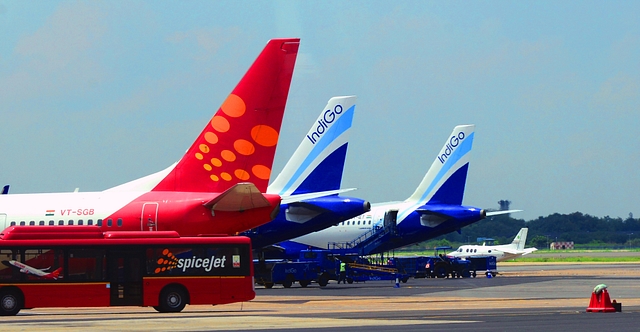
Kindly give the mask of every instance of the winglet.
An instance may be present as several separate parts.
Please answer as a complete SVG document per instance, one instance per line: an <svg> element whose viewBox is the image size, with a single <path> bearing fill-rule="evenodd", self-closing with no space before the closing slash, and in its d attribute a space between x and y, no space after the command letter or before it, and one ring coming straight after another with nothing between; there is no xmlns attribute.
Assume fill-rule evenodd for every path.
<svg viewBox="0 0 640 332"><path fill-rule="evenodd" d="M151 191L222 192L241 182L253 182L259 191L266 192L292 76L299 45L299 38L271 39L264 49L179 162Z"/></svg>
<svg viewBox="0 0 640 332"><path fill-rule="evenodd" d="M474 136L475 125L459 125L454 128L420 184L415 191L407 200L415 203L422 204L427 202L434 203L458 205L462 204L470 154Z"/></svg>

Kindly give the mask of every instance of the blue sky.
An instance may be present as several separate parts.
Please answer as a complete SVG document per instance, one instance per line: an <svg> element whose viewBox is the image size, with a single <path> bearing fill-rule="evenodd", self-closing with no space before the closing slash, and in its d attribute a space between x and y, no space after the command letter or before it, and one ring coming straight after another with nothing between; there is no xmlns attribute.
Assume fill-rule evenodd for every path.
<svg viewBox="0 0 640 332"><path fill-rule="evenodd" d="M528 220L554 213L582 212L597 216L627 217L630 212L640 217L640 141L637 134L640 115L640 2L632 1L110 1L0 1L0 117L2 124L0 181L11 184L11 193L102 190L162 169L179 159L267 42L274 37L301 37L301 44L273 171L279 172L329 98L336 95L358 95L343 185L360 189L349 194L377 202L405 199L414 191L454 126L458 124L477 124L464 204L497 209L497 200L511 199L513 208L526 210L514 216Z"/></svg>

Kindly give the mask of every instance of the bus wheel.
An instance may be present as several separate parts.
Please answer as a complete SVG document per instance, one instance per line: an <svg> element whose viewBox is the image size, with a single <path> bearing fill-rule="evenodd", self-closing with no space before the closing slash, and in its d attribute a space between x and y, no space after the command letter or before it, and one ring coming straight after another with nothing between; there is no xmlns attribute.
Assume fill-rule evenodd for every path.
<svg viewBox="0 0 640 332"><path fill-rule="evenodd" d="M159 312L179 312L183 310L187 302L187 294L181 289L177 287L168 287L163 290L160 295Z"/></svg>
<svg viewBox="0 0 640 332"><path fill-rule="evenodd" d="M7 290L0 290L0 315L5 316L12 316L17 315L21 308L22 298L21 294L17 291L11 289Z"/></svg>

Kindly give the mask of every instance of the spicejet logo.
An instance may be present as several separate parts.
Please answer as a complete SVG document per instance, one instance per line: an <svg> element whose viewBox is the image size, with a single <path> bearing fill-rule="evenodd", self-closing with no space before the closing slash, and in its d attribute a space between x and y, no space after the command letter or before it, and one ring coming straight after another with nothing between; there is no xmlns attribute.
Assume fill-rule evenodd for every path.
<svg viewBox="0 0 640 332"><path fill-rule="evenodd" d="M221 269L225 268L225 264L227 263L227 256L218 257L213 256L204 258L193 255L191 258L178 258L168 249L164 249L162 253L163 257L160 257L157 261L157 266L155 270L156 274L175 269L181 269L183 273L191 269L202 269L207 272L220 268ZM232 255L232 265L235 269L240 267L240 255Z"/></svg>
<svg viewBox="0 0 640 332"><path fill-rule="evenodd" d="M339 115L343 112L343 108L341 105L337 105L332 109L326 110L321 118L317 121L318 125L315 130L310 134L306 136L314 145L320 138L328 129L331 124L336 120L337 115Z"/></svg>
<svg viewBox="0 0 640 332"><path fill-rule="evenodd" d="M463 132L459 132L458 134L451 137L445 147L444 151L438 156L438 160L443 164L453 152L458 145L459 145L461 141L465 139L465 133Z"/></svg>

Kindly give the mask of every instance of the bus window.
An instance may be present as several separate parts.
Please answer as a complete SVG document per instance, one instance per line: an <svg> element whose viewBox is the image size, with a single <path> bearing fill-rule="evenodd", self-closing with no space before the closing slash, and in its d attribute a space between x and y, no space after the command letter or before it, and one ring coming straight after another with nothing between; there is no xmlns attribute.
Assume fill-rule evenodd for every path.
<svg viewBox="0 0 640 332"><path fill-rule="evenodd" d="M62 250L42 249L25 249L18 261L24 265L24 267L18 270L25 276L22 276L22 280L53 281L63 279L63 259Z"/></svg>
<svg viewBox="0 0 640 332"><path fill-rule="evenodd" d="M68 250L68 272L67 270L68 280L79 281L100 281L105 280L106 275L105 270L106 266L105 255L105 251L101 249L79 248L80 249L73 248Z"/></svg>
<svg viewBox="0 0 640 332"><path fill-rule="evenodd" d="M0 270L0 281L4 281L19 280L21 276L20 269L18 268L4 268ZM18 257L17 250L1 249L0 252L0 260L9 263L17 261Z"/></svg>

